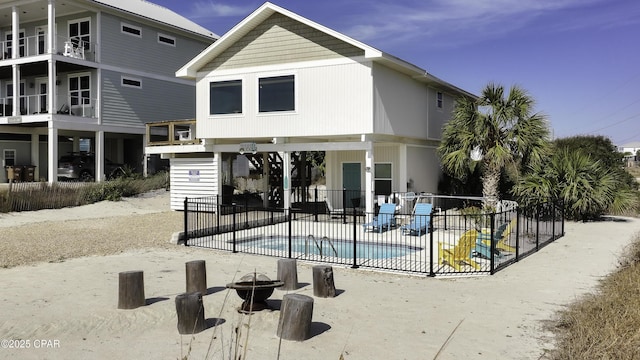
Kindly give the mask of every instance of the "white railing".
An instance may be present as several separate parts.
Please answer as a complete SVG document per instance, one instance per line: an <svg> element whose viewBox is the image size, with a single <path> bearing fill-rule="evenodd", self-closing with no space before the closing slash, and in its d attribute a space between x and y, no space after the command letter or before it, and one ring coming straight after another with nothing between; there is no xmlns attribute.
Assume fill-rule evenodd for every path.
<svg viewBox="0 0 640 360"><path fill-rule="evenodd" d="M95 61L95 43L87 42L83 41L76 37L72 38L68 37L62 37L58 36L57 39L56 49L54 49L54 53L68 57L79 59ZM34 36L30 36L19 39L17 58L47 54L48 48L48 38L45 36L38 35ZM0 60L12 59L12 47L13 45L11 41L0 41Z"/></svg>
<svg viewBox="0 0 640 360"><path fill-rule="evenodd" d="M96 109L98 99L72 97L58 98L58 108L53 112L56 114L92 118L96 118ZM20 97L20 110L17 115L30 115L45 114L49 113L48 108L47 97L43 95L26 95ZM0 98L0 116L5 117L14 116L13 107L13 98L8 97L6 98Z"/></svg>

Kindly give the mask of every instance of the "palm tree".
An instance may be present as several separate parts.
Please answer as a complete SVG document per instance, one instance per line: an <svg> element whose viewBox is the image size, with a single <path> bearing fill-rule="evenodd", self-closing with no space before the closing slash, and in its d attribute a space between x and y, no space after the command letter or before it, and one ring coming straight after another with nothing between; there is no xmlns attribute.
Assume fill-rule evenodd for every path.
<svg viewBox="0 0 640 360"><path fill-rule="evenodd" d="M490 83L483 89L481 97L474 99L465 97L457 99L451 120L445 124L443 131L443 139L438 149L444 171L457 178L464 178L476 165L480 165L484 202L485 208L495 208L499 198L498 187L502 170L510 166L517 173L528 165L539 163L548 153L549 133L545 116L533 112L534 101L525 90L517 86L512 86L505 98L505 90L503 86Z"/></svg>

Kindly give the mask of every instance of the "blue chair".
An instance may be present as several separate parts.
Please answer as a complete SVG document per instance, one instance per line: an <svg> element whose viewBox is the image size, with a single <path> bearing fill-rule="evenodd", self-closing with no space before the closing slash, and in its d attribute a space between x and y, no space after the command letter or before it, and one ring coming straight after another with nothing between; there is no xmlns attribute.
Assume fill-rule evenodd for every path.
<svg viewBox="0 0 640 360"><path fill-rule="evenodd" d="M413 217L410 223L405 225L401 226L401 230L403 235L415 235L420 236L424 233L427 233L430 224L430 220L432 209L432 204L428 203L416 203L414 210Z"/></svg>
<svg viewBox="0 0 640 360"><path fill-rule="evenodd" d="M372 221L363 225L364 230L366 231L370 228L374 232L377 228L380 233L386 226L387 230L396 225L395 218L396 205L392 203L385 203L380 206L378 214Z"/></svg>

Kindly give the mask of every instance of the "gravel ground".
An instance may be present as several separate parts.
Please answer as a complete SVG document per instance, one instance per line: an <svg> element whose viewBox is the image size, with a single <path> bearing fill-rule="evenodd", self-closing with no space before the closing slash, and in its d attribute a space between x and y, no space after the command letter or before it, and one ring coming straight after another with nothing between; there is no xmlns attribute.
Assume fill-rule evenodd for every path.
<svg viewBox="0 0 640 360"><path fill-rule="evenodd" d="M169 193L163 190L145 194L135 198L127 198L117 202L104 201L99 203L74 208L18 213L0 214L0 267L7 268L44 262L59 262L71 258L117 254L133 249L172 248L177 246L169 243L172 234L181 230L183 218L183 213L169 210Z"/></svg>

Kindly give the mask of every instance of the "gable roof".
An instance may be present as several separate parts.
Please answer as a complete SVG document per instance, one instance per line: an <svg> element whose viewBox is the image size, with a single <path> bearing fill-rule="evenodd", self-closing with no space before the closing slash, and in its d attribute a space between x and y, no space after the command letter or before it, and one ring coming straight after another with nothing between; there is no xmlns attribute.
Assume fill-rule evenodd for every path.
<svg viewBox="0 0 640 360"><path fill-rule="evenodd" d="M364 51L364 57L378 63L382 64L395 70L408 75L419 81L425 82L437 87L447 89L463 95L475 98L476 96L436 77L416 66L338 32L303 17L269 2L266 2L226 33L218 40L177 71L175 76L191 79L196 79L197 72L273 14L279 13L292 19L340 40Z"/></svg>
<svg viewBox="0 0 640 360"><path fill-rule="evenodd" d="M156 22L162 23L166 25L188 31L206 37L216 39L220 36L169 9L151 2L143 0L89 0L89 2L95 3L122 11Z"/></svg>

